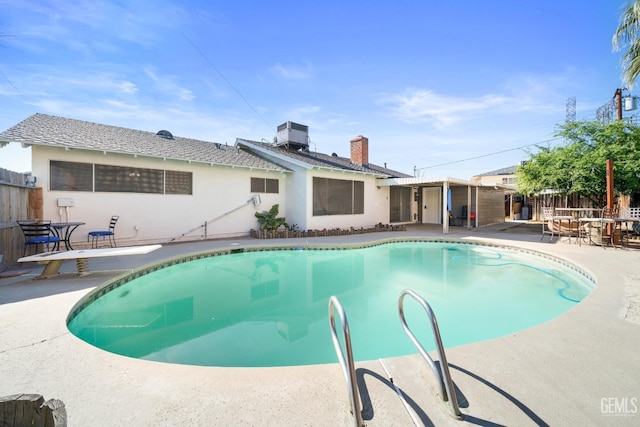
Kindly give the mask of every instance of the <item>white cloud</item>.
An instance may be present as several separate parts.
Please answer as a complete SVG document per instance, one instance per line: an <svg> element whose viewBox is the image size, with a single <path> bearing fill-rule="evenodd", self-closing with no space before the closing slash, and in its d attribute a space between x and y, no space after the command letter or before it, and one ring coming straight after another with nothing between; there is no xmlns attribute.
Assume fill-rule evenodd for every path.
<svg viewBox="0 0 640 427"><path fill-rule="evenodd" d="M132 94L138 91L136 85L128 81L120 81L116 83L116 88L120 88L119 89L122 93Z"/></svg>
<svg viewBox="0 0 640 427"><path fill-rule="evenodd" d="M195 94L190 90L180 86L176 81L176 77L172 76L158 76L152 68L148 68L144 71L150 79L153 80L158 90L171 94L184 101L190 101L195 98Z"/></svg>
<svg viewBox="0 0 640 427"><path fill-rule="evenodd" d="M458 122L468 115L474 114L494 108L505 106L513 102L512 98L506 96L492 95L485 95L477 98L449 96L437 94L431 90L421 89L411 89L401 93L381 96L376 103L391 105L392 114L407 123L432 123L439 128L446 127Z"/></svg>
<svg viewBox="0 0 640 427"><path fill-rule="evenodd" d="M203 111L199 109L177 108L169 108L151 103L138 103L106 98L98 98L85 103L81 102L71 102L49 99L44 99L32 104L40 112L104 124L109 124L134 129L154 132L160 129L167 129L177 136L233 144L236 137L248 137L251 132L251 123L247 121L246 117L232 114L224 114L218 111Z"/></svg>
<svg viewBox="0 0 640 427"><path fill-rule="evenodd" d="M27 99L47 97L60 97L68 99L94 97L98 94L107 94L111 96L126 96L135 94L139 90L136 84L114 73L103 73L83 72L72 75L71 71L64 73L56 73L57 70L43 71L46 67L39 67L28 70L23 70L19 68L11 68L1 73L7 78L3 80L8 84L4 84L0 79L0 94L11 95L19 94Z"/></svg>
<svg viewBox="0 0 640 427"><path fill-rule="evenodd" d="M565 110L566 100L572 94L566 92L573 82L578 81L574 70L569 70L560 74L544 75L522 74L513 76L504 83L504 89L511 94L513 101L509 108L511 112L533 112L539 114L551 113L552 114L561 113ZM578 90L579 84L574 88Z"/></svg>
<svg viewBox="0 0 640 427"><path fill-rule="evenodd" d="M401 92L383 94L377 97L377 104L389 106L392 115L409 124L428 123L440 129L480 116L495 119L497 115L529 114L531 116L564 116L566 100L572 94L566 94L567 85L576 80L576 70L569 69L560 73L543 75L529 74L520 74L512 75L490 93L464 96L439 93L427 88L408 88Z"/></svg>
<svg viewBox="0 0 640 427"><path fill-rule="evenodd" d="M138 91L138 87L133 83L127 80L122 80L108 74L101 74L99 75L93 76L81 79L68 79L66 82L77 88L81 88L85 90L106 90L122 94L134 94Z"/></svg>
<svg viewBox="0 0 640 427"><path fill-rule="evenodd" d="M358 121L350 120L348 115L342 113L329 111L318 105L308 105L294 107L283 112L284 119L293 121L310 126L313 129L327 129L336 128L337 126L344 127L346 126L351 127L358 125Z"/></svg>
<svg viewBox="0 0 640 427"><path fill-rule="evenodd" d="M279 63L269 68L271 72L285 79L292 80L305 80L309 79L313 76L313 72L312 67L308 63L303 66L285 65Z"/></svg>
<svg viewBox="0 0 640 427"><path fill-rule="evenodd" d="M322 107L315 105L303 105L290 109L285 113L293 118L297 119L311 114L315 114L321 111Z"/></svg>

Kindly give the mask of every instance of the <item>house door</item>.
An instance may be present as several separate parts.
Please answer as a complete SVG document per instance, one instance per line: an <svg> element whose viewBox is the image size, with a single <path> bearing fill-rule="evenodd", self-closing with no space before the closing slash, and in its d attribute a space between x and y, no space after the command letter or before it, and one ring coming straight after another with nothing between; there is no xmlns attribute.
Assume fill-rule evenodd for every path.
<svg viewBox="0 0 640 427"><path fill-rule="evenodd" d="M412 187L394 187L396 186L390 188L390 222L394 223L399 222L411 222L411 205Z"/></svg>
<svg viewBox="0 0 640 427"><path fill-rule="evenodd" d="M441 213L442 209L441 204L441 189L438 187L424 187L422 190L422 223L433 224L440 224Z"/></svg>

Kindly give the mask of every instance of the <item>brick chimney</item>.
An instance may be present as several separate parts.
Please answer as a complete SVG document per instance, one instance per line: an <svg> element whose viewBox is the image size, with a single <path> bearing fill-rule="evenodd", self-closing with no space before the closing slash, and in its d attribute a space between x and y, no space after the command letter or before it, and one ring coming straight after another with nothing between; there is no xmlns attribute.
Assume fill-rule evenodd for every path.
<svg viewBox="0 0 640 427"><path fill-rule="evenodd" d="M368 138L361 135L358 135L350 141L351 162L361 165L368 165Z"/></svg>

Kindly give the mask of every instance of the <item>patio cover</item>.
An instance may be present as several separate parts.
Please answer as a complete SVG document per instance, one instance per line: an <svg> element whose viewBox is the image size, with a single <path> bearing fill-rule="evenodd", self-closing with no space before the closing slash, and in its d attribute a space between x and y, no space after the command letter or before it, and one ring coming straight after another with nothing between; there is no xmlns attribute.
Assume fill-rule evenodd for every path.
<svg viewBox="0 0 640 427"><path fill-rule="evenodd" d="M404 186L441 186L447 202L442 204L443 234L448 234L449 230L449 210L451 209L450 202L450 187L467 186L467 206L472 206L472 188L485 187L492 187L496 189L501 189L505 191L513 191L512 186L508 186L496 184L486 184L449 177L430 178L418 177L411 177L407 178L395 178L379 179L376 184L381 187ZM478 219L480 216L478 198L478 192L476 189L475 196L476 216L474 226L478 226ZM472 224L468 216L466 227L470 228Z"/></svg>

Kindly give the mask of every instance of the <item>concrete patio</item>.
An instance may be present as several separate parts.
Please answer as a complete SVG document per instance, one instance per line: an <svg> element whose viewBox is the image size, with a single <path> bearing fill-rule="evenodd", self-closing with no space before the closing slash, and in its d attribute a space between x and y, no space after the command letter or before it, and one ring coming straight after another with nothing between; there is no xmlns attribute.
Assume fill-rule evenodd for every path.
<svg viewBox="0 0 640 427"><path fill-rule="evenodd" d="M276 368L227 368L186 366L145 361L107 353L84 343L66 330L65 318L76 302L101 283L139 266L188 253L231 246L284 244L309 245L330 242L338 244L377 240L381 238L426 237L435 239L475 241L520 247L557 256L583 268L598 280L594 292L570 311L545 324L496 339L447 349L447 356L464 419L456 422L435 397L435 383L428 367L418 354L383 360L394 380L391 384L379 361L359 362L357 373L366 426L412 426L414 421L397 396L394 385L403 391L420 425L534 426L539 425L614 426L640 426L640 264L640 250L606 248L540 239L540 233L515 223L477 229L454 228L444 237L439 227L413 226L402 232L270 241L249 238L170 244L150 254L89 260L92 275L76 278L74 262L63 264L60 276L46 280L33 280L42 270L42 265L21 265L14 268L25 273L13 276L4 272L0 279L0 396L22 393L35 393L64 401L70 426L174 426L178 425L255 426L326 426L349 425L348 399L339 364Z"/></svg>

